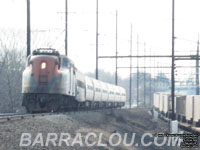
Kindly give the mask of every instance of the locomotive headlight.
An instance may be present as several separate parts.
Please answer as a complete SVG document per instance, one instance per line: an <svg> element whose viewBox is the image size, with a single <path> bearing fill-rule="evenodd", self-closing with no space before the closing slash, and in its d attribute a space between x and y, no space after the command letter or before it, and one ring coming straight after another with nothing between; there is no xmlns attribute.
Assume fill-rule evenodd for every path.
<svg viewBox="0 0 200 150"><path fill-rule="evenodd" d="M42 70L46 69L47 65L46 62L42 62L41 64L41 68Z"/></svg>

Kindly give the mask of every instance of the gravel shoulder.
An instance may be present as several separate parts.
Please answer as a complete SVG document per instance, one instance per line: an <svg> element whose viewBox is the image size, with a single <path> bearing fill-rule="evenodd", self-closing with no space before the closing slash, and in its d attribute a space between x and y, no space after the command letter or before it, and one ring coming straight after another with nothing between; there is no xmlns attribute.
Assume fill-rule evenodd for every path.
<svg viewBox="0 0 200 150"><path fill-rule="evenodd" d="M130 110L115 110L103 112L92 112L72 113L65 115L56 115L46 116L35 118L11 121L0 123L0 150L31 150L29 149L38 150L91 150L122 150L145 149L141 146L141 138L144 133L149 133L153 135L160 132L167 133L168 129L167 130L168 125L165 121L160 120L156 123L152 121L152 117L148 112L148 110L138 109L134 109ZM76 143L72 146L67 146L64 142L59 147L59 139L62 133L68 133L72 138L68 141L72 143L77 134L81 134L81 141L86 141L88 133L93 133L99 137L100 134L102 134L101 142L108 146L86 146L84 142L83 147ZM133 146L125 146L122 141L118 146L112 146L109 142L110 135L115 134L120 134L123 140L125 133L127 133L127 143L130 143L133 133L135 133L135 140ZM33 145L34 141L38 135L38 133L42 135L42 139L45 145L46 140L49 133L57 134L56 146L49 142L49 146L41 146L41 143ZM31 134L31 143L29 146L25 146L21 147L20 144L22 133L26 133ZM144 148L148 150L162 149L180 149L177 147L173 147L165 146L159 147L153 144ZM97 142L99 138L92 137L88 139L89 143ZM153 141L153 138L148 137L144 140L147 144L149 141ZM119 140L115 136L113 139L113 143L115 143ZM139 145L135 145L136 142Z"/></svg>

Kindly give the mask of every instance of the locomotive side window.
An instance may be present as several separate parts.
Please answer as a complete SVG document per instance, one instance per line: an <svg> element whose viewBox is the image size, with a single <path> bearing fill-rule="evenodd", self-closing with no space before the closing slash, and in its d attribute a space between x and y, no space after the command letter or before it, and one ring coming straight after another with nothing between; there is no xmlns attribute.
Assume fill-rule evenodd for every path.
<svg viewBox="0 0 200 150"><path fill-rule="evenodd" d="M62 67L67 68L68 66L68 59L67 58L63 58L62 65Z"/></svg>

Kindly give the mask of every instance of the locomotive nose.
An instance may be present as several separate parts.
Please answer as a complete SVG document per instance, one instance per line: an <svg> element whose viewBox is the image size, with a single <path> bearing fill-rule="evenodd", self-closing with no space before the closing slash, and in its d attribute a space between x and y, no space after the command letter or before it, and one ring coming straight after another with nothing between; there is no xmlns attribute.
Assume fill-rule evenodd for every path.
<svg viewBox="0 0 200 150"><path fill-rule="evenodd" d="M31 58L32 64L32 76L35 80L37 84L37 91L41 93L46 93L48 92L48 88L58 74L58 61L56 57L50 56L34 56Z"/></svg>

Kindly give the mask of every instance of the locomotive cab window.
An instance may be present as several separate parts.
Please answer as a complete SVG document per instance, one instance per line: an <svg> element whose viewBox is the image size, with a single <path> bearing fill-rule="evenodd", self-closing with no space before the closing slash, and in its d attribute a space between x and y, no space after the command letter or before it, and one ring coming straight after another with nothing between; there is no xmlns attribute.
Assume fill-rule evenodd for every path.
<svg viewBox="0 0 200 150"><path fill-rule="evenodd" d="M62 67L67 68L69 67L69 62L67 58L63 58L62 61Z"/></svg>
<svg viewBox="0 0 200 150"><path fill-rule="evenodd" d="M71 60L65 57L63 57L62 60L62 67L65 68L69 68L73 67L73 64Z"/></svg>

